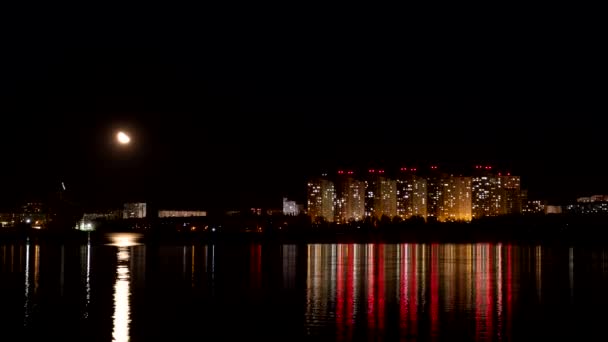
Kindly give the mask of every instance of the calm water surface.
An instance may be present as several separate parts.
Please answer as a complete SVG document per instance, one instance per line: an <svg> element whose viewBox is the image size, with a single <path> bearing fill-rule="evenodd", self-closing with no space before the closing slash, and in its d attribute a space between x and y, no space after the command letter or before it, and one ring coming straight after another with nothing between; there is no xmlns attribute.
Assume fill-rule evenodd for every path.
<svg viewBox="0 0 608 342"><path fill-rule="evenodd" d="M254 340L277 337L282 340L383 341L435 340L504 341L563 339L606 340L608 292L608 248L502 244L432 244L410 243L386 244L292 244L241 242L197 243L185 245L143 245L126 236L107 244L79 245L52 243L0 242L0 341L66 341L111 341Z"/></svg>

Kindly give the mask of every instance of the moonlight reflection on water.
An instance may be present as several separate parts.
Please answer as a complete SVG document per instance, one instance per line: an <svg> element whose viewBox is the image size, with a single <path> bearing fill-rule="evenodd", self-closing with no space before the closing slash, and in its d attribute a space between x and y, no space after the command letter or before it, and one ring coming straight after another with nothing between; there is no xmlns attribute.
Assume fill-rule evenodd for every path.
<svg viewBox="0 0 608 342"><path fill-rule="evenodd" d="M130 304L130 272L129 268L130 252L130 247L140 244L139 241L141 234L133 233L115 233L107 235L111 242L109 245L117 247L117 257L116 280L114 286L114 300L113 327L112 335L113 341L121 342L130 340L130 327L131 319L130 315L131 309Z"/></svg>

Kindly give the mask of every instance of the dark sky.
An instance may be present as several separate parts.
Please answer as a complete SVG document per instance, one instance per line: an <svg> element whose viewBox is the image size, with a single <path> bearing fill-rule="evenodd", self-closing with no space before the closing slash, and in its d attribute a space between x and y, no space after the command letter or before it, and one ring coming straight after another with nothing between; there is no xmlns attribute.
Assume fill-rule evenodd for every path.
<svg viewBox="0 0 608 342"><path fill-rule="evenodd" d="M6 205L43 194L64 182L75 198L88 205L107 205L128 200L148 200L167 207L224 208L259 206L280 207L282 195L304 202L307 177L335 168L396 167L407 165L493 163L520 175L531 196L565 202L577 196L608 193L604 169L605 147L605 67L600 46L589 33L594 32L593 21L574 26L566 21L540 23L525 17L518 21L486 19L478 22L458 21L413 25L365 14L340 20L330 16L247 17L181 18L180 13L131 16L128 11L107 20L103 12L66 22L42 13L8 18L11 29L3 48L0 110L3 119L1 137L3 155L2 202ZM120 128L133 134L133 144L126 149L115 146L113 135Z"/></svg>

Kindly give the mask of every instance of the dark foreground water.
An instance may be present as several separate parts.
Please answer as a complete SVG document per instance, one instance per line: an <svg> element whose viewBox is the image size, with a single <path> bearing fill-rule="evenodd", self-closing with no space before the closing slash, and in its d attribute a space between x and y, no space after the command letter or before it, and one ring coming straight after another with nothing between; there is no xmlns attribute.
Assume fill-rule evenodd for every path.
<svg viewBox="0 0 608 342"><path fill-rule="evenodd" d="M127 236L115 239L109 244L64 244L56 243L0 242L0 341L211 341L279 339L283 341L305 340L362 341L433 340L504 341L568 339L585 340L606 340L608 323L608 250L600 247L585 247L502 244L422 244L418 243L378 244L290 244L250 242L198 243L183 245L141 245Z"/></svg>

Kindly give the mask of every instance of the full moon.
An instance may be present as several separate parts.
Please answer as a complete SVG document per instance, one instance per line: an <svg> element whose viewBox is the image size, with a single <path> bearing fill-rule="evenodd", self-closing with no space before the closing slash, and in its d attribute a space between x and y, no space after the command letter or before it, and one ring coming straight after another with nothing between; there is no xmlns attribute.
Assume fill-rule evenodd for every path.
<svg viewBox="0 0 608 342"><path fill-rule="evenodd" d="M117 139L120 144L127 144L130 142L130 138L126 133L122 132L118 132L117 135Z"/></svg>

